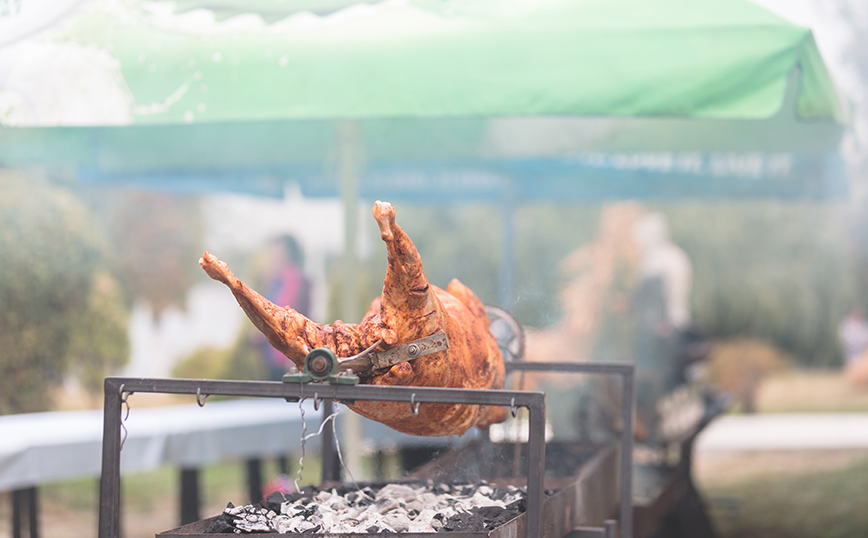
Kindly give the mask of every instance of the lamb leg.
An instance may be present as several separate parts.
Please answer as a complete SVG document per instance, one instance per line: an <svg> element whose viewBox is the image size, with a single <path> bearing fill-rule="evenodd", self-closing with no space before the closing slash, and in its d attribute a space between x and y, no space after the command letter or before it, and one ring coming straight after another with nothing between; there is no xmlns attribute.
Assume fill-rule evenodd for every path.
<svg viewBox="0 0 868 538"><path fill-rule="evenodd" d="M341 356L350 356L359 352L367 346L359 325L345 324L337 320L334 325L318 325L288 306L280 307L250 288L234 275L226 263L206 251L199 262L210 277L225 284L231 290L239 305L251 321L266 337L269 343L286 356L299 368L303 367L304 359L308 352L317 347L329 347Z"/></svg>
<svg viewBox="0 0 868 538"><path fill-rule="evenodd" d="M391 346L401 342L406 342L432 334L441 328L443 306L432 291L423 270L422 261L413 242L400 226L395 223L395 209L390 203L377 201L372 212L379 227L382 240L386 243L388 255L388 264L384 282L380 307L380 324L384 329L381 336L386 344Z"/></svg>

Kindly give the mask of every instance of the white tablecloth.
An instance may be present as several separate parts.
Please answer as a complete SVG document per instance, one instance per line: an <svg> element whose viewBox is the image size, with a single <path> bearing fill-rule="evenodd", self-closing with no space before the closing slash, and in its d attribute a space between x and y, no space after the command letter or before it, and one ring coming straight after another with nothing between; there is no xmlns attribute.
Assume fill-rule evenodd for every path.
<svg viewBox="0 0 868 538"><path fill-rule="evenodd" d="M272 399L249 399L225 401L209 401L201 408L195 404L159 407L136 407L134 394L130 399L131 410L125 422L127 435L121 454L121 473L148 471L167 464L190 468L235 458L268 457L299 452L302 434L302 422L299 404ZM68 479L100 475L102 446L102 409L0 416L0 491L20 488ZM384 446L435 445L466 441L477 435L470 432L460 439L415 437L399 433L378 423L362 419L363 438L367 447ZM315 411L311 400L304 403L307 433L317 432L323 411ZM319 437L313 437L306 442L305 450L319 450ZM366 447L347 447L342 444L341 450L361 449ZM341 405L341 413L352 413ZM337 429L340 436L340 413Z"/></svg>

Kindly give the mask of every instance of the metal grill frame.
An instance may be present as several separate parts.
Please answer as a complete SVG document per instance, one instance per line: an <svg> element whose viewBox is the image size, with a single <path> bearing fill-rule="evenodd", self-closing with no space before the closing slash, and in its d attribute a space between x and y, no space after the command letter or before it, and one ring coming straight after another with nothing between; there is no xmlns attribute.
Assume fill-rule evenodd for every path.
<svg viewBox="0 0 868 538"><path fill-rule="evenodd" d="M120 534L120 516L119 511L120 475L121 409L123 399L134 393L162 393L195 395L199 398L212 395L247 397L281 398L293 401L306 398L351 401L402 401L420 403L468 404L525 407L529 413L529 425L527 501L528 538L542 538L542 515L543 487L545 456L545 396L542 392L495 390L479 390L429 387L385 387L365 385L297 384L263 381L129 378L107 377L104 383L104 419L99 521L99 538L118 538Z"/></svg>
<svg viewBox="0 0 868 538"><path fill-rule="evenodd" d="M133 393L195 394L200 405L208 395L275 398L296 401L303 399L350 401L399 401L419 403L437 403L527 407L529 416L527 487L527 538L543 538L543 496L545 468L545 393L533 391L462 389L430 387L385 387L369 385L335 385L323 383L303 384L263 381L107 377L104 382L104 417L99 518L99 538L120 538L120 467L122 404ZM624 407L620 471L620 525L622 538L631 538L632 534L632 438L634 405L634 366L629 363L546 363L510 361L506 363L506 372L561 372L587 374L617 375L622 378ZM614 525L608 521L605 529L588 528L576 529L575 537L614 536Z"/></svg>
<svg viewBox="0 0 868 538"><path fill-rule="evenodd" d="M599 375L614 375L621 378L622 390L622 429L620 443L620 502L619 515L620 537L625 538L632 538L632 477L633 435L635 415L635 367L633 363L616 361L608 362L543 362L505 361L507 374L515 372L552 372ZM614 537L615 531L612 523L608 522L605 529L589 528L578 529L571 538L592 537Z"/></svg>

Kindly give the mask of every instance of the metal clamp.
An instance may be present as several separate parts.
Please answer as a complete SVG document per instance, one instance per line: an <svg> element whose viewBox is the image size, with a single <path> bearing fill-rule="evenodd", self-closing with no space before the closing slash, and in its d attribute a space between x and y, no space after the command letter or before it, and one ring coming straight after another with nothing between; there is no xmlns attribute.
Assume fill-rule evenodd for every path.
<svg viewBox="0 0 868 538"><path fill-rule="evenodd" d="M445 332L439 331L433 334L399 345L383 351L373 351L384 342L380 340L359 354L341 361L338 367L342 370L349 370L356 374L368 374L377 370L381 370L403 362L412 360L447 350L450 346Z"/></svg>

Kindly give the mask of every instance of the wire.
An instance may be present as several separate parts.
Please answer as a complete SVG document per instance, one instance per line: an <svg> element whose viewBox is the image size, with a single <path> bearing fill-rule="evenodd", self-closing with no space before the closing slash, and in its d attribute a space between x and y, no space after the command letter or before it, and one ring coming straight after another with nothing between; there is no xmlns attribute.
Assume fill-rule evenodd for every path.
<svg viewBox="0 0 868 538"><path fill-rule="evenodd" d="M308 440L321 435L326 425L331 422L332 431L335 442L335 446L340 464L349 477L356 489L360 489L352 473L345 463L342 453L338 436L336 430L336 417L339 415L340 405L334 402L334 411L323 419L317 431L309 434L307 434L306 422L304 417L305 413L302 404L304 400L299 401L299 407L301 414L302 427L301 448L302 454L299 460L299 466L294 483L295 490L299 491L298 481L302 478L303 466L303 461L305 457L305 445Z"/></svg>

